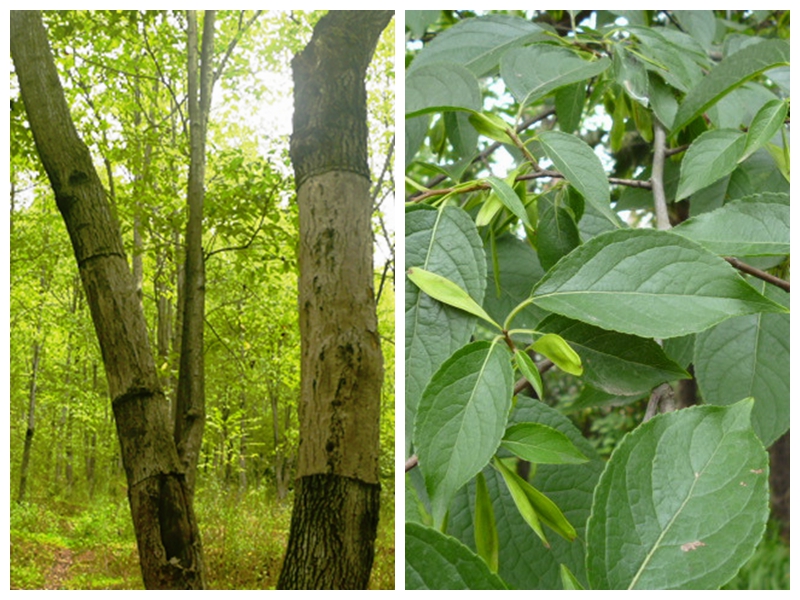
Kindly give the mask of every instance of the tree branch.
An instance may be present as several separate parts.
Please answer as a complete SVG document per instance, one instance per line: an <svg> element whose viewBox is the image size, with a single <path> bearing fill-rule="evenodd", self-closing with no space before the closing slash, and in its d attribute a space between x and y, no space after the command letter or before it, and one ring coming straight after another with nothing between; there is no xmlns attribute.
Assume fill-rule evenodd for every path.
<svg viewBox="0 0 800 600"><path fill-rule="evenodd" d="M726 257L725 260L735 268L745 273L749 274L766 282L776 286L788 293L790 292L790 283L766 272L745 263L734 257Z"/></svg>

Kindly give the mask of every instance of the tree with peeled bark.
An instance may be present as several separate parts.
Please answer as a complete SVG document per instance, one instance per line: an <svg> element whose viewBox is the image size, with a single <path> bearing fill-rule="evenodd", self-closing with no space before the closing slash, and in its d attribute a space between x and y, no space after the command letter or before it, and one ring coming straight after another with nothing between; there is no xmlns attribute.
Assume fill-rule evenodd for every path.
<svg viewBox="0 0 800 600"><path fill-rule="evenodd" d="M369 583L378 521L380 488L378 477L380 396L383 372L374 296L370 182L368 160L365 74L380 35L392 19L393 11L331 11L316 24L311 41L292 61L295 105L291 146L300 216L299 269L299 302L301 341L300 445L290 537L278 588L287 589L365 589Z"/></svg>
<svg viewBox="0 0 800 600"><path fill-rule="evenodd" d="M88 148L75 129L53 59L40 11L12 11L10 20L11 52L35 145L51 184L58 207L68 231L102 354L117 427L144 583L147 589L201 589L205 586L202 549L185 468L178 454L167 409L168 404L160 384L147 336L147 329L134 278L128 265L118 224L114 217Z"/></svg>

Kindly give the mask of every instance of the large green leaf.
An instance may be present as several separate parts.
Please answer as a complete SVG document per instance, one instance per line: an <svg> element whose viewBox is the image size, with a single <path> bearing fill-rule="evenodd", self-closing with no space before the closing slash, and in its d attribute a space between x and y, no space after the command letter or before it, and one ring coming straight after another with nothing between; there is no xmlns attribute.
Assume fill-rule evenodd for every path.
<svg viewBox="0 0 800 600"><path fill-rule="evenodd" d="M610 191L607 177L600 160L588 144L578 137L554 130L540 132L538 140L547 156L554 164L556 168L584 197L587 202L598 210L603 216L617 227L621 226L619 219L610 207Z"/></svg>
<svg viewBox="0 0 800 600"><path fill-rule="evenodd" d="M443 363L424 391L417 410L414 432L414 443L430 499L435 526L441 526L454 493L484 467L498 448L504 432L512 398L513 376L510 351L502 344L480 341L465 346Z"/></svg>
<svg viewBox="0 0 800 600"><path fill-rule="evenodd" d="M752 417L754 429L765 446L769 446L788 429L790 413L789 362L790 341L789 337L790 323L789 314L755 314L730 319L696 336L695 347L695 371L699 387L705 402L717 405L728 405L744 397L755 397L755 402ZM788 305L789 295L783 291L763 283L766 295Z"/></svg>
<svg viewBox="0 0 800 600"><path fill-rule="evenodd" d="M746 146L746 134L740 131L731 129L722 129L705 132L694 141L688 149L682 162L676 200L684 199L697 191L710 185L733 171L738 164Z"/></svg>
<svg viewBox="0 0 800 600"><path fill-rule="evenodd" d="M596 488L591 516L587 526L587 567L592 589L715 589L727 582L750 557L763 534L769 510L768 455L749 424L753 400L748 399L729 407L699 406L657 416L627 435L615 450Z"/></svg>
<svg viewBox="0 0 800 600"><path fill-rule="evenodd" d="M563 259L544 276L533 290L532 300L542 308L607 329L648 337L669 338L703 330L732 316L761 312L788 312L785 308L761 295L742 279L727 262L682 236L666 231L624 229L601 234L585 243Z"/></svg>
<svg viewBox="0 0 800 600"><path fill-rule="evenodd" d="M500 62L500 73L507 87L522 106L533 103L560 88L599 75L611 65L611 61L605 57L595 61L589 61L568 49L547 44L535 44L524 48L515 48L506 52Z"/></svg>
<svg viewBox="0 0 800 600"><path fill-rule="evenodd" d="M691 377L688 373L665 355L661 347L653 340L603 329L558 315L552 315L536 327L539 331L557 333L567 340L581 357L584 370L584 381L588 384L611 394L620 395L639 395L664 382Z"/></svg>
<svg viewBox="0 0 800 600"><path fill-rule="evenodd" d="M570 209L560 203L552 201L547 195L539 196L538 205L539 217L536 235L536 243L540 262L545 269L551 268L557 261L581 244L580 234L574 215Z"/></svg>
<svg viewBox="0 0 800 600"><path fill-rule="evenodd" d="M490 571L485 562L467 547L453 537L445 535L434 529L414 523L407 523L405 527L405 589L416 590L434 589L441 590L474 589L507 589L501 579Z"/></svg>
<svg viewBox="0 0 800 600"><path fill-rule="evenodd" d="M482 302L486 281L486 263L481 241L474 223L467 213L457 207L448 207L438 210L425 206L417 206L406 209L406 264L420 267L438 274L456 283L478 302ZM406 422L406 450L410 452L410 440L417 406L423 390L433 372L456 350L468 342L476 321L474 317L462 311L445 305L420 292L410 281L405 282L405 352L406 386L405 408Z"/></svg>
<svg viewBox="0 0 800 600"><path fill-rule="evenodd" d="M722 60L700 83L691 89L680 106L671 129L677 132L706 110L727 93L766 70L790 63L789 41L771 39L747 46Z"/></svg>
<svg viewBox="0 0 800 600"><path fill-rule="evenodd" d="M439 34L419 53L410 66L409 71L435 63L447 62L460 64L479 78L496 69L501 56L509 49L545 37L544 31L537 25L522 18L504 15L490 15L483 17L463 20Z"/></svg>
<svg viewBox="0 0 800 600"><path fill-rule="evenodd" d="M482 101L478 82L474 75L462 66L454 63L435 63L413 70L406 75L406 92L405 115L408 118L427 113L454 110L480 111Z"/></svg>
<svg viewBox="0 0 800 600"><path fill-rule="evenodd" d="M764 192L727 203L720 208L694 217L678 225L673 231L699 243L712 252L724 256L764 256L790 254L790 234L789 223L790 211L788 194Z"/></svg>

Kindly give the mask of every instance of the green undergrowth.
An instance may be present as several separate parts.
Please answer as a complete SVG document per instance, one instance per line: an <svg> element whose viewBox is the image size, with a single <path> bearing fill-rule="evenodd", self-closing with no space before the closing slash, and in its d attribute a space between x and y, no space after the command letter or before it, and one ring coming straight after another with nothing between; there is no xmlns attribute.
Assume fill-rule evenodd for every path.
<svg viewBox="0 0 800 600"><path fill-rule="evenodd" d="M127 500L99 500L83 503L70 503L51 499L10 505L10 589L142 589L142 584L134 535ZM196 495L195 508L201 530L210 589L275 589L288 537L291 512L291 497L282 504L261 489L242 494L234 491L200 488ZM384 492L370 589L394 589L394 497Z"/></svg>

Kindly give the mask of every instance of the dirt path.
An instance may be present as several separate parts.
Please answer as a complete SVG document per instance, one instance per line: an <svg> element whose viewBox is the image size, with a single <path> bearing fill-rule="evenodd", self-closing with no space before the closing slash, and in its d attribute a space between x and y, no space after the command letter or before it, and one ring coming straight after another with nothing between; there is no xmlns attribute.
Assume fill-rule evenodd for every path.
<svg viewBox="0 0 800 600"><path fill-rule="evenodd" d="M68 572L73 562L72 551L67 548L61 548L56 551L54 564L47 576L46 575L44 589L49 590L55 590L62 589L62 584L67 577Z"/></svg>

